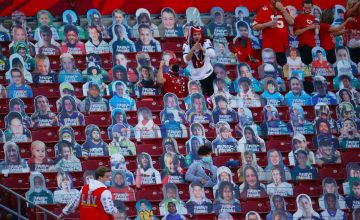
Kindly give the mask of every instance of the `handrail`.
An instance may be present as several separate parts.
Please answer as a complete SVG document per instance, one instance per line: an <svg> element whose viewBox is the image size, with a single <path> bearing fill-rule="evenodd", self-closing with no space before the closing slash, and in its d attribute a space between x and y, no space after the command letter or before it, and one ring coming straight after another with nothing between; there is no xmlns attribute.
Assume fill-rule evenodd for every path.
<svg viewBox="0 0 360 220"><path fill-rule="evenodd" d="M20 201L19 199L23 200L37 208L44 212L45 218L46 219L47 219L47 215L49 215L58 219L58 215L57 215L50 211L30 201L21 195L17 193L9 188L1 184L0 183L0 188L3 189L8 192L17 197L18 203L18 207L16 208L20 209ZM10 212L13 214L19 215L17 216L22 219L28 219L24 217L23 218L19 209L17 213L16 212L12 210L7 207L3 208L5 207L0 206L1 207Z"/></svg>

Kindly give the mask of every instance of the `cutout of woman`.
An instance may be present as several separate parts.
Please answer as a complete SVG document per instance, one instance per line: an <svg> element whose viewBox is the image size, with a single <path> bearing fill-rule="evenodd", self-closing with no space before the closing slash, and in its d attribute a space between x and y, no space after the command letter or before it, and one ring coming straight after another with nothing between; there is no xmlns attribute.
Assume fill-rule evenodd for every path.
<svg viewBox="0 0 360 220"><path fill-rule="evenodd" d="M116 171L120 171L124 172L126 179L127 183L131 185L133 185L135 180L134 177L133 173L128 170L126 166L126 162L124 156L118 153L111 155L110 159L111 167L112 172Z"/></svg>
<svg viewBox="0 0 360 220"><path fill-rule="evenodd" d="M325 210L320 213L322 219L332 219L330 218L339 219L346 219L347 216L346 213L339 208L339 204L336 195L333 193L326 193L324 196L325 206Z"/></svg>
<svg viewBox="0 0 360 220"><path fill-rule="evenodd" d="M269 135L267 136L272 135L287 134L289 133L287 125L282 121L280 120L278 111L275 106L270 105L266 105L263 109L263 115L264 121L261 125L264 132L263 133Z"/></svg>
<svg viewBox="0 0 360 220"><path fill-rule="evenodd" d="M226 87L225 89L224 87L224 91L226 91L226 88L228 92L234 92L234 87L232 79L228 76L229 72L224 64L220 63L217 63L213 64L213 66L215 75L216 73L216 78L222 80L224 80ZM218 92L214 90L214 93ZM214 86L214 82L213 80L213 84Z"/></svg>
<svg viewBox="0 0 360 220"><path fill-rule="evenodd" d="M63 24L64 25L59 28L59 36L62 41L65 39L64 30L67 25L74 25L76 28L78 32L79 39L85 39L87 38L87 34L85 30L80 26L80 19L76 12L72 10L65 10L62 14L62 18Z"/></svg>
<svg viewBox="0 0 360 220"><path fill-rule="evenodd" d="M238 121L237 117L237 113L230 107L229 102L229 101L224 95L220 94L214 97L214 108L212 112L212 117L214 121L215 124L221 121L222 122L224 122L233 123Z"/></svg>
<svg viewBox="0 0 360 220"><path fill-rule="evenodd" d="M10 99L15 98L32 98L33 96L33 92L31 87L26 81L24 74L21 69L14 68L10 70L11 80L10 84L6 87L6 88L8 92L8 96Z"/></svg>
<svg viewBox="0 0 360 220"><path fill-rule="evenodd" d="M25 78L26 83L31 83L33 82L33 78L31 73L26 69L26 64L24 60L21 56L21 55L16 53L9 56L9 65L10 65L7 72L5 74L6 82L9 83L13 83L13 79L14 80L12 75L11 72L14 69L18 69L22 71L24 79Z"/></svg>
<svg viewBox="0 0 360 220"><path fill-rule="evenodd" d="M335 74L334 70L333 70L331 65L327 60L326 54L325 50L321 47L317 47L319 46L312 48L312 58L313 60L311 64L311 72L312 76L334 76Z"/></svg>
<svg viewBox="0 0 360 220"><path fill-rule="evenodd" d="M286 180L291 180L291 176L290 169L286 166L285 165L283 161L284 160L280 151L276 149L271 149L267 151L267 160L268 164L266 168L264 170L266 177L267 181L271 181L272 180L271 171L272 167L276 165L277 165L282 169L284 170Z"/></svg>
<svg viewBox="0 0 360 220"><path fill-rule="evenodd" d="M141 153L137 155L137 159L138 169L140 169L141 176L137 176L137 171L133 174L137 177L136 178L138 182L138 178L141 178L141 183L142 185L151 184L161 184L161 177L159 171L153 168L153 164L151 156L148 153L142 152Z"/></svg>
<svg viewBox="0 0 360 220"><path fill-rule="evenodd" d="M61 150L58 145L62 141L68 141L71 145L71 147L75 155L78 157L82 156L82 154L81 145L76 142L75 138L75 134L73 129L69 126L62 126L59 130L59 143L56 144L54 148L55 148L55 156L59 156L57 155L61 154Z"/></svg>
<svg viewBox="0 0 360 220"><path fill-rule="evenodd" d="M354 162L351 162L346 165L346 169L347 177L345 181L344 181L342 185L343 189L344 195L348 195L350 194L352 189L350 187L350 180L353 178L360 178L360 168L359 164Z"/></svg>
<svg viewBox="0 0 360 220"><path fill-rule="evenodd" d="M263 79L264 91L261 95L265 102L263 102L267 105L271 105L277 107L275 106L280 106L284 104L284 97L279 91L279 86L276 80L272 77L267 77Z"/></svg>
<svg viewBox="0 0 360 220"><path fill-rule="evenodd" d="M341 129L340 130L339 143L340 147L344 150L347 149L356 148L360 148L360 135L357 129L357 127L355 121L352 119L346 119L343 121L343 125Z"/></svg>
<svg viewBox="0 0 360 220"><path fill-rule="evenodd" d="M136 104L134 99L130 97L130 94L128 86L122 81L113 81L112 86L113 95L111 99L109 100L109 104L111 109L117 108L121 108L125 111L135 111L136 109Z"/></svg>
<svg viewBox="0 0 360 220"><path fill-rule="evenodd" d="M164 138L162 142L163 153L159 158L159 162L161 169L165 169L166 164L164 158L166 153L174 153L177 158L177 159L179 162L179 166L182 168L187 168L187 164L184 156L180 153L178 149L178 145L176 139L172 138Z"/></svg>
<svg viewBox="0 0 360 220"><path fill-rule="evenodd" d="M232 130L227 122L221 121L216 124L216 130L217 138L212 141L212 145L213 151L214 152L218 155L223 153L240 152L240 151L239 145L236 139L232 137L232 133L231 135Z"/></svg>
<svg viewBox="0 0 360 220"><path fill-rule="evenodd" d="M76 97L75 94L75 90L72 84L67 82L62 82L59 87L60 93L60 97L56 102L56 108L58 112L61 112L62 110L62 98L65 96L72 96L74 99L77 107L77 109L81 102L81 100Z"/></svg>
<svg viewBox="0 0 360 220"><path fill-rule="evenodd" d="M231 170L227 167L226 166L222 166L217 168L217 183L213 188L213 196L216 198L218 198L219 194L220 184L223 182L229 182L232 187L232 194L234 197L235 198L239 198L239 186L234 183Z"/></svg>
<svg viewBox="0 0 360 220"><path fill-rule="evenodd" d="M188 88L189 93L188 96L184 98L184 102L187 110L189 110L190 109L192 105L191 104L191 98L192 94L198 93L203 94L201 86L199 82L200 81L194 80L190 80L192 81L189 81L187 86Z"/></svg>
<svg viewBox="0 0 360 220"><path fill-rule="evenodd" d="M151 35L152 33L153 37L159 37L159 30L157 26L151 21L150 13L147 9L143 8L138 8L135 14L137 23L132 27L132 38L137 38L139 37L139 33L138 30L139 26L143 24L149 26L151 30Z"/></svg>
<svg viewBox="0 0 360 220"><path fill-rule="evenodd" d="M21 158L20 153L19 147L15 142L9 141L4 143L3 148L4 155L4 159L0 164L0 169L2 174L15 173L20 173L29 172L29 168L26 160Z"/></svg>
<svg viewBox="0 0 360 220"><path fill-rule="evenodd" d="M254 92L261 92L262 90L261 85L260 85L258 80L252 75L254 72L251 68L249 64L245 62L241 62L237 64L237 78L234 82L234 88L235 92L239 92L240 86L239 78L245 77L251 80L251 84L249 85L252 85Z"/></svg>
<svg viewBox="0 0 360 220"><path fill-rule="evenodd" d="M72 145L71 143L65 140L63 140L58 143L58 147L59 153L56 158L55 161L55 168L57 171L68 172L78 171L82 171L82 166L80 161L73 152Z"/></svg>
<svg viewBox="0 0 360 220"><path fill-rule="evenodd" d="M9 112L17 112L21 114L23 121L24 126L25 126L28 128L30 128L32 124L31 123L31 119L27 114L25 111L25 105L23 101L19 98L14 98L10 100L9 105ZM7 116L4 117L5 127L6 127L7 120Z"/></svg>
<svg viewBox="0 0 360 220"><path fill-rule="evenodd" d="M341 157L340 153L332 144L332 138L330 134L326 135L327 134L320 134L318 135L317 136L317 143L318 148L315 155L316 161L316 163L320 166L324 165L325 164L330 164L337 163L337 164L341 163Z"/></svg>
<svg viewBox="0 0 360 220"><path fill-rule="evenodd" d="M31 116L32 126L36 128L43 127L49 127L58 126L58 122L56 114L54 113L50 110L49 101L46 96L42 95L38 95L40 96L35 97L34 102L35 111Z"/></svg>
<svg viewBox="0 0 360 220"><path fill-rule="evenodd" d="M353 91L353 90L346 88L341 88L336 94L338 102L339 103L341 104L343 102L349 102L356 108L358 101L356 96L358 95L356 90L355 94Z"/></svg>
<svg viewBox="0 0 360 220"><path fill-rule="evenodd" d="M137 217L136 216L135 220L157 220L159 219L153 214L153 208L151 204L148 200L143 199L136 201L136 205Z"/></svg>
<svg viewBox="0 0 360 220"><path fill-rule="evenodd" d="M213 7L210 12L211 20L211 21L207 26L207 32L209 37L214 39L218 39L222 38L223 39L227 36L231 36L232 34L232 29L231 25L226 22L225 14L223 9L219 7Z"/></svg>
<svg viewBox="0 0 360 220"><path fill-rule="evenodd" d="M123 109L119 108L114 108L111 112L111 116L112 122L110 126L108 128L108 138L111 140L113 140L112 130L113 126L114 126L117 124L125 126L127 130L127 137L129 138L133 138L134 136L134 127L129 124L127 120L126 112Z"/></svg>
<svg viewBox="0 0 360 220"><path fill-rule="evenodd" d="M29 177L30 181L30 188L25 194L26 199L37 205L48 204L53 204L53 195L51 191L46 188L46 182L44 177L41 173L37 172L32 172ZM26 205L30 208L34 208L32 204L28 204Z"/></svg>
<svg viewBox="0 0 360 220"><path fill-rule="evenodd" d="M327 208L327 200L325 199L325 195L329 193L335 195L337 204L336 207L340 209L345 209L346 207L345 198L341 195L339 194L338 190L338 186L336 180L331 177L325 177L322 181L323 194L319 197L319 206L322 210L326 210Z"/></svg>
<svg viewBox="0 0 360 220"><path fill-rule="evenodd" d="M245 178L244 175L244 168L248 166L252 166L256 171L258 175L259 179L259 181L263 181L266 180L264 171L262 167L257 164L257 159L255 153L250 151L246 151L241 154L242 165L237 171L238 178L240 182L243 182Z"/></svg>
<svg viewBox="0 0 360 220"><path fill-rule="evenodd" d="M291 169L291 175L294 182L297 182L303 180L315 180L319 178L317 169L311 165L307 165L308 158L308 154L305 150L299 149L295 151L296 165L296 166Z"/></svg>
<svg viewBox="0 0 360 220"><path fill-rule="evenodd" d="M296 219L303 219L320 220L320 215L316 212L313 210L311 198L308 195L304 194L299 194L296 199L297 207L297 211L294 213L293 218Z"/></svg>
<svg viewBox="0 0 360 220"><path fill-rule="evenodd" d="M263 101L259 95L255 93L252 82L249 78L245 77L242 77L238 79L239 91L236 97L237 101L237 106L242 107L261 107Z"/></svg>
<svg viewBox="0 0 360 220"><path fill-rule="evenodd" d="M291 107L292 106L296 104L297 104L301 106L306 106L311 105L311 96L304 91L303 85L303 81L298 78L299 77L294 76L289 79L289 86L290 90L285 96L285 101L287 105Z"/></svg>
<svg viewBox="0 0 360 220"><path fill-rule="evenodd" d="M261 218L259 214L260 213L258 213L254 211L250 211L246 213L245 219L248 220L261 220Z"/></svg>
<svg viewBox="0 0 360 220"><path fill-rule="evenodd" d="M166 204L167 201L170 200L175 200L178 202L177 211L179 213L185 215L187 214L187 210L185 206L185 203L181 200L179 196L178 189L175 183L168 183L164 184L162 189L163 193L163 199L160 203L159 205L160 215L164 215L168 212L165 211L168 210Z"/></svg>
<svg viewBox="0 0 360 220"><path fill-rule="evenodd" d="M265 186L260 182L257 172L255 168L251 166L245 166L243 171L244 173L244 181L240 186L240 197L244 200L250 199L253 198L263 198L268 196L265 190Z"/></svg>
<svg viewBox="0 0 360 220"><path fill-rule="evenodd" d="M278 165L274 165L271 169L270 171L271 175L272 178L271 183L267 184L266 188L268 196L277 195L283 196L285 197L289 196L293 196L293 185L287 182L286 183L285 173L283 169Z"/></svg>
<svg viewBox="0 0 360 220"><path fill-rule="evenodd" d="M233 184L227 181L222 181L219 183L219 187L218 194L214 202L214 212L218 214L224 212L230 213L235 212L240 212L241 210L240 204L239 200L235 198Z"/></svg>
<svg viewBox="0 0 360 220"><path fill-rule="evenodd" d="M176 153L168 152L164 154L164 158L165 168L161 173L162 184L169 183L174 183L176 184L185 182L184 177L184 170L181 168L179 159Z"/></svg>
<svg viewBox="0 0 360 220"><path fill-rule="evenodd" d="M39 10L37 14L37 27L34 31L34 40L39 41L41 40L41 32L40 27L43 26L48 26L50 29L51 27L52 36L52 40L58 40L60 39L56 28L53 24L53 17L51 13L49 11L45 10Z"/></svg>
<svg viewBox="0 0 360 220"><path fill-rule="evenodd" d="M110 156L114 154L121 154L125 156L135 156L136 154L136 145L129 139L128 134L128 130L126 126L118 123L113 126L112 127L112 134L113 140L109 143L108 147L108 151Z"/></svg>
<svg viewBox="0 0 360 220"><path fill-rule="evenodd" d="M74 188L73 184L73 180L70 174L71 173L62 172L58 172L57 177L57 183L58 189L54 191L54 203L67 204L70 202L73 197L78 196L76 195L80 192L78 190Z"/></svg>
<svg viewBox="0 0 360 220"><path fill-rule="evenodd" d="M164 38L171 37L180 37L184 35L182 27L178 24L178 19L174 9L173 9L169 7L166 7L161 10L161 23L159 26L160 37L166 37Z"/></svg>
<svg viewBox="0 0 360 220"><path fill-rule="evenodd" d="M198 183L194 182L189 185L190 199L190 200L186 202L186 206L187 210L190 215L212 213L213 207L211 200L208 199L205 194L204 188L203 188L201 183Z"/></svg>
<svg viewBox="0 0 360 220"><path fill-rule="evenodd" d="M60 127L61 126L66 126L64 125L71 126L84 126L85 124L85 119L84 115L77 110L77 106L74 98L71 96L65 95L67 96L62 97L61 100L61 106L63 106L62 110L61 111L58 115L58 119Z"/></svg>
<svg viewBox="0 0 360 220"><path fill-rule="evenodd" d="M6 129L4 132L6 142L7 141L12 141L17 143L24 142L31 142L32 140L31 131L25 127L21 114L17 112L12 111L7 115L6 120Z"/></svg>
<svg viewBox="0 0 360 220"><path fill-rule="evenodd" d="M271 210L266 216L266 220L270 220L277 219L276 217L276 213L281 212L284 214L285 214L285 218L279 218L282 220L293 220L293 217L291 213L286 210L286 204L285 200L282 195L275 194L270 197Z"/></svg>
<svg viewBox="0 0 360 220"><path fill-rule="evenodd" d="M294 104L290 109L290 123L288 124L290 128L292 134L298 133L305 134L314 134L314 131L313 124L305 119L305 114L303 109L300 105L296 104Z"/></svg>
<svg viewBox="0 0 360 220"><path fill-rule="evenodd" d="M136 52L135 46L134 42L129 39L128 36L127 30L125 26L121 24L115 24L114 26L113 24L111 35L113 35L112 39L109 44L112 54L114 55L117 53L121 53Z"/></svg>
<svg viewBox="0 0 360 220"><path fill-rule="evenodd" d="M187 121L190 123L194 123L198 122L200 123L211 124L213 123L213 119L210 112L207 108L205 99L203 95L199 93L193 93L191 96L191 106L187 112L186 111Z"/></svg>
<svg viewBox="0 0 360 220"><path fill-rule="evenodd" d="M308 154L308 158L307 165L314 165L315 163L315 156L313 152L308 148L308 143L305 136L303 134L299 133L295 133L293 136L291 144L292 145L292 149L289 153L288 155L289 163L291 166L295 166L296 162L295 154L296 150L300 149L305 150Z"/></svg>
<svg viewBox="0 0 360 220"><path fill-rule="evenodd" d="M236 108L236 101L235 97L230 94L229 91L228 87L226 83L226 80L221 78L216 78L218 79L214 79L213 84L214 93L210 96L213 106L215 106L215 98L220 95L224 96L226 98L227 102L231 108ZM214 68L216 69L217 67L215 66ZM230 80L230 84L232 83ZM221 68L220 66L219 68Z"/></svg>
<svg viewBox="0 0 360 220"><path fill-rule="evenodd" d="M33 141L30 148L31 152L31 157L28 161L29 167L30 167L30 171L47 172L54 171L54 164L53 160L48 157L47 152L46 146L44 142L40 141L36 140L38 141Z"/></svg>
<svg viewBox="0 0 360 220"><path fill-rule="evenodd" d="M154 138L161 138L161 132L159 126L154 123L152 113L150 109L146 107L142 107L138 109L138 123L135 127L135 138L139 140L141 139Z"/></svg>
<svg viewBox="0 0 360 220"><path fill-rule="evenodd" d="M256 152L266 152L266 150L265 141L261 138L258 135L257 130L255 125L254 124L252 125L248 125L243 128L243 133L242 131L243 136L239 141L240 152L250 151L255 153Z"/></svg>
<svg viewBox="0 0 360 220"><path fill-rule="evenodd" d="M82 146L82 155L86 157L107 156L109 156L108 143L104 142L101 136L101 132L99 127L98 126L93 124L90 124L86 126L85 131L86 139Z"/></svg>
<svg viewBox="0 0 360 220"><path fill-rule="evenodd" d="M125 202L132 201L136 201L135 194L134 190L129 186L127 180L125 172L120 170L115 170L117 171L112 171L112 175L111 178L112 184L110 188L109 189L112 195L113 200L119 200Z"/></svg>

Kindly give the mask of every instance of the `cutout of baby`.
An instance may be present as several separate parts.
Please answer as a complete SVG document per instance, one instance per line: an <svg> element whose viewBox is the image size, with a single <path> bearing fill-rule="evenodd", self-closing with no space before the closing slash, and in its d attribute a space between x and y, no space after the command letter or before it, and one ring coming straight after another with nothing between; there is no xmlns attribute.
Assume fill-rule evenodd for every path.
<svg viewBox="0 0 360 220"><path fill-rule="evenodd" d="M48 157L47 152L46 146L44 142L40 141L36 140L38 141L33 141L31 144L31 157L28 161L29 166L31 171L45 172L54 171L54 164L53 160Z"/></svg>

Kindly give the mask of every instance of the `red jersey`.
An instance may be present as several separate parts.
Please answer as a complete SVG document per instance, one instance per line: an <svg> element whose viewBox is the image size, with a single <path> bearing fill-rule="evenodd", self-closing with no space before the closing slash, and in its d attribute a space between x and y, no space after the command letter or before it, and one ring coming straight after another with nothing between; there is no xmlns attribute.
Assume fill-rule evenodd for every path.
<svg viewBox="0 0 360 220"><path fill-rule="evenodd" d="M271 21L275 18L277 18L277 28L266 28L262 30L263 48L270 48L277 52L285 52L288 47L289 43L289 39L288 26L286 21L284 17L280 11L272 9L270 5L266 5L259 9L254 22L253 26Z"/></svg>
<svg viewBox="0 0 360 220"><path fill-rule="evenodd" d="M332 34L332 33L329 32L329 30L331 26L328 24L324 23L320 23L320 28L319 33L320 43L321 47L325 50L331 50L335 49L334 38Z"/></svg>
<svg viewBox="0 0 360 220"><path fill-rule="evenodd" d="M346 46L350 48L356 48L360 47L360 16L359 14L356 18L356 21L350 22L347 23L345 27L345 34L344 41ZM345 14L345 18L346 20L349 16L346 12Z"/></svg>
<svg viewBox="0 0 360 220"><path fill-rule="evenodd" d="M187 96L188 95L188 91L187 87L188 83L188 78L181 76L169 73L164 73L163 76L166 81L163 86L163 94L170 92L174 93L178 98L183 98Z"/></svg>
<svg viewBox="0 0 360 220"><path fill-rule="evenodd" d="M294 22L294 32L297 30L305 28L314 24L315 20L315 17L312 15L299 14L295 19ZM306 45L311 47L315 47L315 31L313 30L308 30L306 31L300 35L298 35L299 39L299 46L303 46Z"/></svg>
<svg viewBox="0 0 360 220"><path fill-rule="evenodd" d="M113 200L128 201L136 201L135 196L134 190L127 186L122 189L116 188L117 187L112 187L109 189L113 197Z"/></svg>
<svg viewBox="0 0 360 220"><path fill-rule="evenodd" d="M101 202L101 194L108 188L104 187L101 187L97 189L92 192L89 192L89 184L82 188L82 192L79 203L80 217L81 220L96 219L105 219L112 220L113 218L112 216L107 214L104 210L104 208Z"/></svg>

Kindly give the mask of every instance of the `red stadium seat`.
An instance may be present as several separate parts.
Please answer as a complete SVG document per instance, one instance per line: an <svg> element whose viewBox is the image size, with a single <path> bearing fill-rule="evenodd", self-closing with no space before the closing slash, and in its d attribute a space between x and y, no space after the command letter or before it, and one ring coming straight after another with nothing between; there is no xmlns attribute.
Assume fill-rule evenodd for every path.
<svg viewBox="0 0 360 220"><path fill-rule="evenodd" d="M268 213L270 209L270 202L269 200L259 199L250 199L243 202L241 202L242 213L246 214L247 212L251 211L255 211L259 213Z"/></svg>
<svg viewBox="0 0 360 220"><path fill-rule="evenodd" d="M158 202L158 203L163 200L162 184L161 186L161 184L155 185L157 184L153 184L148 185L144 185L140 190L136 190L135 192L135 196L136 200L145 199L146 199L152 202Z"/></svg>
<svg viewBox="0 0 360 220"><path fill-rule="evenodd" d="M161 144L162 143L157 143L159 144L137 144L136 148L137 152L145 152L152 156L157 155L162 155L163 151Z"/></svg>
<svg viewBox="0 0 360 220"><path fill-rule="evenodd" d="M347 151L341 152L341 156L342 164L345 165L348 163L353 162L357 162L357 164L360 160L360 150L358 149L347 149L345 150Z"/></svg>
<svg viewBox="0 0 360 220"><path fill-rule="evenodd" d="M100 166L104 166L110 168L110 157L108 156L99 156L97 157L90 157L86 159L87 158L83 158L85 157L80 158L82 165L82 169L83 171L90 170L95 170Z"/></svg>
<svg viewBox="0 0 360 220"><path fill-rule="evenodd" d="M12 173L7 175L1 174L0 175L0 183L14 190L27 190L30 188L30 184L29 179L30 173Z"/></svg>
<svg viewBox="0 0 360 220"><path fill-rule="evenodd" d="M319 169L318 168L319 179L322 179L326 177L331 177L335 179L336 180L344 180L346 177L346 171L344 165L340 164L327 164Z"/></svg>

